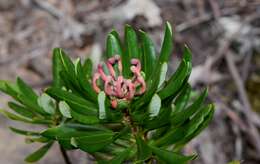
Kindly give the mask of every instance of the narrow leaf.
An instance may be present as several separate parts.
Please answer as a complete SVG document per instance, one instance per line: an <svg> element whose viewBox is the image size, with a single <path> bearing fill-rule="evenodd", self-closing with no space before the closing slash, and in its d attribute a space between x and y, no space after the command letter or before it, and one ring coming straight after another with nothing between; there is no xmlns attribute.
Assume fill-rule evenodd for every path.
<svg viewBox="0 0 260 164"><path fill-rule="evenodd" d="M158 115L160 111L161 105L161 101L160 97L156 94L153 96L148 108L149 110L150 117L154 117Z"/></svg>
<svg viewBox="0 0 260 164"><path fill-rule="evenodd" d="M166 23L164 38L162 45L162 46L159 58L159 63L161 64L165 62L168 62L170 56L173 48L172 35L172 30L171 26L169 22Z"/></svg>
<svg viewBox="0 0 260 164"><path fill-rule="evenodd" d="M137 156L138 160L143 161L144 161L149 158L152 154L152 152L149 146L143 141L141 137L137 137L136 140L137 148L138 152Z"/></svg>
<svg viewBox="0 0 260 164"><path fill-rule="evenodd" d="M160 148L152 147L152 150L155 155L160 159L166 162L167 163L176 164L174 163L179 164L186 164L188 161L193 160L198 156L194 155L190 156L185 156L166 150L164 150Z"/></svg>
<svg viewBox="0 0 260 164"><path fill-rule="evenodd" d="M120 55L122 54L122 50L119 42L116 37L112 34L110 33L107 38L106 49L106 54L107 58L109 58L117 54Z"/></svg>
<svg viewBox="0 0 260 164"><path fill-rule="evenodd" d="M30 136L38 136L41 134L38 132L30 131L18 129L13 127L9 127L12 132L13 130L13 132L21 135Z"/></svg>
<svg viewBox="0 0 260 164"><path fill-rule="evenodd" d="M143 64L142 62L144 73L145 71L146 79L148 79L150 77L154 69L154 66L156 62L156 53L154 45L152 41L146 33L142 31L140 31L142 44L143 57L142 58Z"/></svg>
<svg viewBox="0 0 260 164"><path fill-rule="evenodd" d="M71 110L68 104L64 101L60 101L58 107L59 105L59 110L64 117L68 118L72 118L70 111Z"/></svg>
<svg viewBox="0 0 260 164"><path fill-rule="evenodd" d="M208 92L207 93L207 89L205 89L202 93L197 99L194 103L187 107L187 109L183 110L172 117L172 121L173 125L177 125L182 123L186 121L185 120L189 119L189 117L190 117L199 110L203 103L206 97Z"/></svg>
<svg viewBox="0 0 260 164"><path fill-rule="evenodd" d="M46 154L53 144L53 142L50 142L48 143L36 151L25 158L25 161L28 162L35 162L39 160Z"/></svg>
<svg viewBox="0 0 260 164"><path fill-rule="evenodd" d="M106 117L106 108L105 110L106 106L105 105L106 95L104 91L103 91L99 93L98 96L99 111L99 119L105 119Z"/></svg>
<svg viewBox="0 0 260 164"><path fill-rule="evenodd" d="M39 106L46 112L50 114L54 114L55 112L55 100L45 93L44 93L39 97L38 97L37 101Z"/></svg>
<svg viewBox="0 0 260 164"><path fill-rule="evenodd" d="M8 105L12 110L21 115L28 118L33 118L34 116L33 112L28 108L25 107L17 104L13 102L8 102Z"/></svg>
<svg viewBox="0 0 260 164"><path fill-rule="evenodd" d="M56 87L61 88L63 83L62 80L61 75L60 77L60 72L61 72L63 68L62 66L62 62L60 56L60 49L58 48L54 48L53 50L52 65L53 82L53 87Z"/></svg>

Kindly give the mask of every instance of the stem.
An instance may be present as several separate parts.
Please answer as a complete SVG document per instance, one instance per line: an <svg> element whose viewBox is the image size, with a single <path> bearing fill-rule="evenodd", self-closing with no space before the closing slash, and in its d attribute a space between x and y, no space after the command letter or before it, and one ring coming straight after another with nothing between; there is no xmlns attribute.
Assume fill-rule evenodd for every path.
<svg viewBox="0 0 260 164"><path fill-rule="evenodd" d="M60 150L62 155L65 162L65 164L72 164L70 161L69 157L65 149L61 146L60 145Z"/></svg>

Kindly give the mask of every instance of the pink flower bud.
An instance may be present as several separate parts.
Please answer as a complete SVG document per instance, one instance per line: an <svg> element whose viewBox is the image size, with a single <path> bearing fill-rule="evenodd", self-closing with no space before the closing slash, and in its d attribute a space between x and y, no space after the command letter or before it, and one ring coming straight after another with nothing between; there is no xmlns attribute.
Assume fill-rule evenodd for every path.
<svg viewBox="0 0 260 164"><path fill-rule="evenodd" d="M109 71L109 75L104 74L104 67L103 69L104 64L99 64L98 67L98 72L94 74L94 76L92 80L93 85L93 89L98 93L100 92L100 88L97 85L97 80L101 78L103 80L104 84L104 90L107 96L110 96L111 102L110 100L112 108L116 108L118 104L118 100L124 100L131 101L134 97L136 95L140 95L144 93L146 89L146 84L144 79L141 74L141 64L139 60L137 59L132 59L131 61L131 65L130 69L133 73L133 77L130 79L125 79L122 75L122 64L121 59L119 55L115 55L107 60L106 65ZM119 73L117 76L115 70L116 65L118 67ZM139 89L137 91L137 88L141 88Z"/></svg>

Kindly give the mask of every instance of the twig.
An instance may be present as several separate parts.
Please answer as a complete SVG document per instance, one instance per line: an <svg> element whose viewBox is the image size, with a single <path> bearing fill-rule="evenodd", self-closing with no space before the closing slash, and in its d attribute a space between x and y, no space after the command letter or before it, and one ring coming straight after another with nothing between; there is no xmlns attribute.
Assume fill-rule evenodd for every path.
<svg viewBox="0 0 260 164"><path fill-rule="evenodd" d="M220 17L221 16L221 12L218 4L218 1L213 0L209 0L209 2L213 11L213 14L216 19Z"/></svg>
<svg viewBox="0 0 260 164"><path fill-rule="evenodd" d="M231 51L227 51L229 52L225 54L225 58L227 62L228 67L235 84L238 90L240 100L242 101L244 108L243 113L245 114L247 123L249 127L248 132L250 132L250 136L254 143L256 149L260 154L260 136L258 130L255 126L250 120L251 120L251 115L255 113L252 113L251 106L248 99L247 94L245 90L243 82L241 78L235 65L233 57L233 53Z"/></svg>
<svg viewBox="0 0 260 164"><path fill-rule="evenodd" d="M66 164L72 164L66 151L63 147L60 146L60 150L64 160Z"/></svg>

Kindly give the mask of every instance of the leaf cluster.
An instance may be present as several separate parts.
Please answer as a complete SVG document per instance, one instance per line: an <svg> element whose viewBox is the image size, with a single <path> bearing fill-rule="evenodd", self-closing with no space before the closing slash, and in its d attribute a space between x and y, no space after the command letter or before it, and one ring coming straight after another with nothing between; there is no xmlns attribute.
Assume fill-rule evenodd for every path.
<svg viewBox="0 0 260 164"><path fill-rule="evenodd" d="M33 131L18 129L14 127L9 128L14 132L21 135L25 135L28 143L39 142L45 144L25 159L28 162L34 162L40 159L50 149L54 142L58 142L65 150L79 149L94 156L98 163L104 163L119 164L128 161L136 163L143 163L157 161L160 163L170 163L183 164L195 158L196 154L187 156L181 154L181 149L191 140L199 134L202 130L206 128L213 116L214 110L213 104L204 104L207 94L207 89L198 94L194 98L192 89L188 82L189 77L192 69L192 57L191 52L187 46L184 47L183 53L183 57L176 71L168 79L166 75L170 57L172 53L173 45L172 39L173 35L170 24L166 22L165 33L160 52L157 52L152 41L146 33L140 30L138 33L130 26L126 24L124 40L121 40L117 32L114 30L108 34L107 39L105 57L109 58L115 55L120 55L122 60L123 68L123 74L126 78L131 76L130 65L130 60L135 57L141 61L147 87L146 91L142 96L137 96L128 104L119 105L117 109L113 109L109 103L109 99L104 92L97 93L93 90L91 82L93 69L93 65L90 59L82 60L78 59L74 61L60 48L53 49L53 83L42 94L38 94L19 77L15 83L4 81L0 81L0 90L14 98L8 104L13 113L2 109L1 113L10 119L26 123L33 124L43 125L47 128L42 131Z"/></svg>

